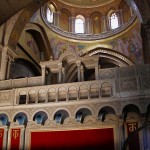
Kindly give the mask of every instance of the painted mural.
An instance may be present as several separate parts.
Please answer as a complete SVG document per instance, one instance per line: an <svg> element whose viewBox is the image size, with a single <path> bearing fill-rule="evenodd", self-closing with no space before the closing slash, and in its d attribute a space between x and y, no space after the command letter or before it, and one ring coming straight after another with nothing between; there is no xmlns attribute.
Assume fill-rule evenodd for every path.
<svg viewBox="0 0 150 150"><path fill-rule="evenodd" d="M35 40L32 34L31 34L27 32L26 33L26 43L29 49L36 55L40 58L40 51L36 41Z"/></svg>
<svg viewBox="0 0 150 150"><path fill-rule="evenodd" d="M119 52L124 54L125 55L130 58L130 59L135 61L135 63L141 63L143 62L142 47L142 40L140 35L138 31L134 29L132 31L128 37L125 37L125 36L114 40L109 43L112 47L113 50L119 51Z"/></svg>
<svg viewBox="0 0 150 150"><path fill-rule="evenodd" d="M81 55L81 50L85 48L85 46L81 44L77 43L67 42L69 41L64 41L59 39L53 38L50 39L50 44L53 52L53 56L55 60L59 58L61 55L62 54L66 51L70 51L74 53L79 56Z"/></svg>

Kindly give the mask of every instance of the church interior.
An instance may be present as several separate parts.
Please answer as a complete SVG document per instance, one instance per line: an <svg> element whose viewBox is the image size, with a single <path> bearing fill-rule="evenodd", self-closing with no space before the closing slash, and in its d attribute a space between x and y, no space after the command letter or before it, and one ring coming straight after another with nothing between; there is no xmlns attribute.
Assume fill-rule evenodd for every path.
<svg viewBox="0 0 150 150"><path fill-rule="evenodd" d="M36 150L40 149L49 150L140 150L150 150L150 63L150 0L78 0L74 1L70 0L28 0L24 1L16 0L1 0L0 3L0 150Z"/></svg>

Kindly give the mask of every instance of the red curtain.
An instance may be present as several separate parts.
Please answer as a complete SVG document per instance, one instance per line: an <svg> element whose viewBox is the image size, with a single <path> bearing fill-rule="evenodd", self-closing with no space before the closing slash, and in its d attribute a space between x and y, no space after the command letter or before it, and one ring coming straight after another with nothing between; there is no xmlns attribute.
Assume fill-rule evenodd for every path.
<svg viewBox="0 0 150 150"><path fill-rule="evenodd" d="M4 129L0 128L0 150L2 150L3 146L3 141L4 133Z"/></svg>
<svg viewBox="0 0 150 150"><path fill-rule="evenodd" d="M19 150L20 143L20 139L21 129L19 128L14 128L16 129L11 129L11 142L10 149L13 150Z"/></svg>
<svg viewBox="0 0 150 150"><path fill-rule="evenodd" d="M93 150L114 150L114 137L113 128L107 128L105 129L99 129L81 130L62 131L58 131L36 132L31 132L31 150L36 150L40 149L45 150L82 150L86 149Z"/></svg>
<svg viewBox="0 0 150 150"><path fill-rule="evenodd" d="M137 132L135 135L134 133L134 135L129 142L129 150L140 150L139 135ZM131 123L127 123L127 131L128 135L134 131L138 128L138 123L137 122L133 122Z"/></svg>

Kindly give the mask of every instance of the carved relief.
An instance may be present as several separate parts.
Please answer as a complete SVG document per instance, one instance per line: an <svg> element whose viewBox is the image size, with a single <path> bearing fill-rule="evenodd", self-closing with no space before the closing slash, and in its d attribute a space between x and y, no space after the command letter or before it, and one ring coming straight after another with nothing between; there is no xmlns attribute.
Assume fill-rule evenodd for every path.
<svg viewBox="0 0 150 150"><path fill-rule="evenodd" d="M0 92L0 102L2 103L11 102L12 98L13 100L14 95L13 91L2 91L4 92Z"/></svg>
<svg viewBox="0 0 150 150"><path fill-rule="evenodd" d="M137 84L136 78L132 78L128 79L129 78L122 78L124 79L120 79L120 90L123 91L136 91L138 89Z"/></svg>

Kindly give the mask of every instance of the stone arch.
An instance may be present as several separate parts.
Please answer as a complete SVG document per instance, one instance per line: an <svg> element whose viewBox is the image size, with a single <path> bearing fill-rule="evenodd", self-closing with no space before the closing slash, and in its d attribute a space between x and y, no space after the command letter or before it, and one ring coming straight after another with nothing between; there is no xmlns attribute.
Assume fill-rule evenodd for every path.
<svg viewBox="0 0 150 150"><path fill-rule="evenodd" d="M115 109L109 106L105 106L103 107L99 110L98 117L101 121L104 121L106 116L106 115L111 114L116 114L116 113Z"/></svg>
<svg viewBox="0 0 150 150"><path fill-rule="evenodd" d="M72 117L72 115L70 111L69 110L69 109L63 107L55 109L51 115L51 119L53 120L56 113L62 110L66 112L67 112L68 116L68 117Z"/></svg>
<svg viewBox="0 0 150 150"><path fill-rule="evenodd" d="M14 120L16 123L17 121L19 125L27 125L28 118L26 114L27 113L21 112L20 112L16 114L14 118Z"/></svg>
<svg viewBox="0 0 150 150"><path fill-rule="evenodd" d="M44 125L45 122L48 118L48 116L46 112L44 111L40 111L39 109L39 111L35 113L33 117L33 121L36 121L37 125L38 124Z"/></svg>
<svg viewBox="0 0 150 150"><path fill-rule="evenodd" d="M101 13L97 12L93 12L95 13L92 13L90 17L91 23L91 32L94 34L98 34L102 32L102 25L101 20L102 16Z"/></svg>
<svg viewBox="0 0 150 150"><path fill-rule="evenodd" d="M68 31L69 33L69 18L71 15L70 11L66 9L62 9L61 11L60 20L60 25L59 23L60 26L59 27L64 31Z"/></svg>
<svg viewBox="0 0 150 150"><path fill-rule="evenodd" d="M6 126L8 124L9 120L8 115L5 113L1 113L0 116L0 126L3 125L1 126Z"/></svg>
<svg viewBox="0 0 150 150"><path fill-rule="evenodd" d="M78 109L78 111L76 111L75 117L77 121L78 122L83 123L85 118L86 117L90 115L92 115L92 111L89 109L85 107L83 108Z"/></svg>
<svg viewBox="0 0 150 150"><path fill-rule="evenodd" d="M24 31L31 34L35 39L37 43L39 48L40 51L43 52L45 59L45 60L49 60L50 56L54 53L52 53L52 49L51 49L49 40L47 36L46 32L40 24L28 23L27 23L24 29ZM38 43L42 43L40 44L38 44Z"/></svg>
<svg viewBox="0 0 150 150"><path fill-rule="evenodd" d="M141 112L139 107L137 105L133 104L129 104L125 106L124 107L122 111L122 117L125 121L127 117L129 112L133 112L137 114L139 116Z"/></svg>
<svg viewBox="0 0 150 150"><path fill-rule="evenodd" d="M119 66L130 66L134 65L134 62L128 58L128 57L121 53L116 51L117 50L115 50L108 48L96 46L92 46L88 48L84 51L83 55L85 55L85 51L86 53L86 54L90 56L94 55L99 54L100 57L106 58L110 60L116 65Z"/></svg>
<svg viewBox="0 0 150 150"><path fill-rule="evenodd" d="M17 111L13 114L12 119L12 121L16 121L15 118L16 116L20 114L25 115L27 120L26 121L30 120L29 119L29 114L25 111Z"/></svg>
<svg viewBox="0 0 150 150"><path fill-rule="evenodd" d="M69 117L69 115L68 111L67 111L63 109L59 110L56 112L55 113L53 117L53 118L57 124L58 123L63 124L65 119L68 117Z"/></svg>
<svg viewBox="0 0 150 150"><path fill-rule="evenodd" d="M12 30L9 38L8 43L4 43L8 45L10 49L12 49L15 53L16 51L16 49L19 38L25 26L28 22L29 20L32 16L42 5L48 1L49 0L44 0L40 1L40 3L37 3L33 2L24 9L20 14L16 21L14 26Z"/></svg>

